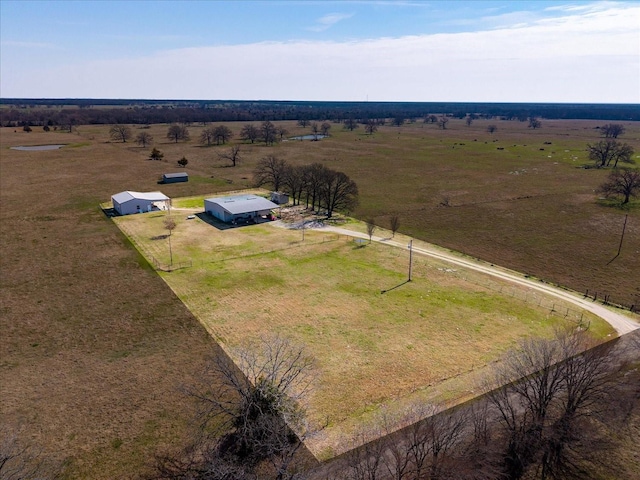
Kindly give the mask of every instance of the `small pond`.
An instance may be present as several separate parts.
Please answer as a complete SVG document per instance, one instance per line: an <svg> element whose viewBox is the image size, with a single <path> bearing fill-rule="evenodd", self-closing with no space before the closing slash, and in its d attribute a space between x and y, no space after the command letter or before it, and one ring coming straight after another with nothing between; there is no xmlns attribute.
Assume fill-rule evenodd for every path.
<svg viewBox="0 0 640 480"><path fill-rule="evenodd" d="M50 144L52 145L23 146L19 146L11 147L9 148L13 150L26 151L37 151L56 150L66 146L62 144L58 145Z"/></svg>
<svg viewBox="0 0 640 480"><path fill-rule="evenodd" d="M323 138L328 137L328 135L317 134L317 135L312 134L308 134L306 135L298 136L294 137L290 137L289 140L301 140L299 141L306 140L319 140Z"/></svg>

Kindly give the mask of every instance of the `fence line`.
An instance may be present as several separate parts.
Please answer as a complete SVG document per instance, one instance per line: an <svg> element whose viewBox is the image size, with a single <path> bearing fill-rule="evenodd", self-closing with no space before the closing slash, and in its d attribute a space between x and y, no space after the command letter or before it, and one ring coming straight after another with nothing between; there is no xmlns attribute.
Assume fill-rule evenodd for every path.
<svg viewBox="0 0 640 480"><path fill-rule="evenodd" d="M527 304L536 305L548 311L549 315L552 315L572 321L581 326L584 324L584 312L567 306L566 303L558 299L553 299L545 295L532 290L524 291L516 287L495 284L491 282L479 282L471 279L463 275L455 275L459 278L465 281L519 300Z"/></svg>

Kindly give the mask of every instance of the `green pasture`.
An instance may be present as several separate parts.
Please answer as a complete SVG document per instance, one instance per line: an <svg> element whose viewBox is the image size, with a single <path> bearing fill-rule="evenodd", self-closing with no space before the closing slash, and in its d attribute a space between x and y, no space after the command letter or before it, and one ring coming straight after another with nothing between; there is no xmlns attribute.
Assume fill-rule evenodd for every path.
<svg viewBox="0 0 640 480"><path fill-rule="evenodd" d="M328 419L329 427L309 446L315 453L339 452L341 438L384 407L394 409L420 400L451 404L467 399L477 387L460 378L471 379L521 338L549 334L556 326L577 324L577 320L551 314L549 307L540 306L532 293L485 276L424 257L414 256L413 281L407 284L408 251L377 243L357 243L350 237L314 230L306 230L303 242L301 232L265 224L224 229L206 222L204 217L189 220L173 213L178 224L171 237L174 262L189 262L190 267L159 274L212 335L226 350L251 337L279 333L307 346L317 361L317 382L309 407L310 418L317 425ZM163 237L164 212L119 217L114 219L145 256L168 263L168 238ZM583 324L590 324L594 335L604 336L613 332L606 323L583 312ZM174 200L174 204L188 205L192 200ZM555 301L556 312L568 307Z"/></svg>

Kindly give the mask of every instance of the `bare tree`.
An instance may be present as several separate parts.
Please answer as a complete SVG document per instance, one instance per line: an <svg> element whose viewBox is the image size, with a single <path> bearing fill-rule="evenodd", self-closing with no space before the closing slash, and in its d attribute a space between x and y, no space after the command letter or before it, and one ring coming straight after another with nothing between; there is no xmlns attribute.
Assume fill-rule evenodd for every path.
<svg viewBox="0 0 640 480"><path fill-rule="evenodd" d="M377 228L374 219L371 218L366 221L366 226L367 234L369 238L369 243L373 242L372 241L372 238L374 233Z"/></svg>
<svg viewBox="0 0 640 480"><path fill-rule="evenodd" d="M262 140L264 141L266 145L272 145L276 142L277 138L277 130L274 124L270 121L266 121L261 124L260 132Z"/></svg>
<svg viewBox="0 0 640 480"><path fill-rule="evenodd" d="M291 165L286 168L283 184L292 198L294 205L299 205L301 197L306 185L306 177L305 173L306 171L304 166Z"/></svg>
<svg viewBox="0 0 640 480"><path fill-rule="evenodd" d="M498 129L496 125L495 124L491 124L487 126L487 132L491 133L495 133L497 130Z"/></svg>
<svg viewBox="0 0 640 480"><path fill-rule="evenodd" d="M163 221L164 228L169 232L167 236L168 240L169 249L170 257L170 264L172 267L173 261L171 239L172 231L176 228L177 224L172 216L166 216Z"/></svg>
<svg viewBox="0 0 640 480"><path fill-rule="evenodd" d="M298 120L297 125L303 128L305 128L310 125L310 120L305 118L302 118Z"/></svg>
<svg viewBox="0 0 640 480"><path fill-rule="evenodd" d="M625 127L621 124L607 124L601 127L601 131L602 135L606 138L616 138L621 135L625 132Z"/></svg>
<svg viewBox="0 0 640 480"><path fill-rule="evenodd" d="M390 218L390 228L392 232L392 236L395 236L395 234L398 230L400 225L400 220L398 214L393 214Z"/></svg>
<svg viewBox="0 0 640 480"><path fill-rule="evenodd" d="M260 136L260 130L255 126L251 124L247 124L243 126L243 127L240 133L240 137L242 140L249 141L253 144Z"/></svg>
<svg viewBox="0 0 640 480"><path fill-rule="evenodd" d="M578 457L586 454L581 449L585 444L584 439L595 433L583 431L588 424L583 421L610 401L605 399L610 380L609 345L595 347L587 332L570 333L558 331L554 339L533 339L522 342L520 349L509 354L495 376L500 387L491 391L488 397L498 415L503 434L503 473L509 479L519 479L534 471L540 472L538 478L569 478L569 473L580 476L581 465ZM588 448L594 449L597 444L591 443Z"/></svg>
<svg viewBox="0 0 640 480"><path fill-rule="evenodd" d="M222 457L233 466L242 466L249 471L261 462L271 463L275 479L289 478L296 456L308 431L305 409L306 401L314 382L314 360L303 348L282 337L264 337L231 350L235 363L224 355L216 355L209 363L200 384L186 387L187 394L196 401L199 407L200 429L202 433L213 432L213 437L220 440L210 452L212 456Z"/></svg>
<svg viewBox="0 0 640 480"><path fill-rule="evenodd" d="M329 132L331 128L331 124L330 123L325 121L320 126L320 130L322 135L327 136L329 136Z"/></svg>
<svg viewBox="0 0 640 480"><path fill-rule="evenodd" d="M529 121L528 128L537 129L541 127L541 121L534 117L529 117Z"/></svg>
<svg viewBox="0 0 640 480"><path fill-rule="evenodd" d="M26 445L20 441L15 430L11 429L5 424L0 429L0 479L5 480L40 479L42 480L59 478L59 467L52 464L44 459L39 451L32 446Z"/></svg>
<svg viewBox="0 0 640 480"><path fill-rule="evenodd" d="M304 192L306 195L306 207L315 210L317 202L319 208L321 196L321 190L324 177L328 169L322 164L317 162L310 165L304 166L304 186L305 184Z"/></svg>
<svg viewBox="0 0 640 480"><path fill-rule="evenodd" d="M178 159L177 164L182 167L185 168L188 163L189 163L187 158L184 156L179 160Z"/></svg>
<svg viewBox="0 0 640 480"><path fill-rule="evenodd" d="M378 127L377 128L377 124L375 121L370 119L365 122L365 130L367 134L371 135L377 131Z"/></svg>
<svg viewBox="0 0 640 480"><path fill-rule="evenodd" d="M188 141L190 137L187 127L183 125L174 124L169 127L166 135L168 139L173 140L176 144L179 141Z"/></svg>
<svg viewBox="0 0 640 480"><path fill-rule="evenodd" d="M125 142L131 138L131 131L130 127L126 125L116 124L111 127L109 131L111 139L118 141Z"/></svg>
<svg viewBox="0 0 640 480"><path fill-rule="evenodd" d="M352 131L358 128L359 128L358 122L354 119L353 118L349 118L344 121L344 128L349 130Z"/></svg>
<svg viewBox="0 0 640 480"><path fill-rule="evenodd" d="M471 126L472 122L473 124L473 119L471 115L467 115L465 119L465 122L467 126Z"/></svg>
<svg viewBox="0 0 640 480"><path fill-rule="evenodd" d="M632 157L634 153L634 148L625 143L623 144L612 138L608 138L603 140L602 140L593 145L587 143L587 150L589 158L594 161L597 168L608 167L613 163L614 168L617 166L618 162L629 163L635 163Z"/></svg>
<svg viewBox="0 0 640 480"><path fill-rule="evenodd" d="M321 183L321 187L320 194L327 211L327 218L331 218L335 210L342 209L351 209L358 205L358 189L356 183L343 173L327 169L324 174Z"/></svg>
<svg viewBox="0 0 640 480"><path fill-rule="evenodd" d="M240 160L240 146L234 144L228 152L224 153L219 153L219 158L222 160L227 160L231 162L234 168Z"/></svg>
<svg viewBox="0 0 640 480"><path fill-rule="evenodd" d="M640 171L627 168L622 168L620 169L614 169L609 175L607 179L596 191L608 197L611 197L621 195L623 198L622 205L627 204L630 200L631 197L635 197L640 195Z"/></svg>
<svg viewBox="0 0 640 480"><path fill-rule="evenodd" d="M285 136L289 134L289 131L285 128L281 126L276 127L277 135L278 135L281 142L283 140Z"/></svg>
<svg viewBox="0 0 640 480"><path fill-rule="evenodd" d="M314 137L314 140L316 141L318 140L318 136L320 133L320 128L317 122L312 122L311 125L311 130Z"/></svg>
<svg viewBox="0 0 640 480"><path fill-rule="evenodd" d="M216 136L215 129L212 127L208 127L203 129L200 135L199 139L201 144L209 146L215 141Z"/></svg>
<svg viewBox="0 0 640 480"><path fill-rule="evenodd" d="M269 155L262 158L257 164L254 170L254 183L256 186L271 185L274 191L279 191L284 182L288 166L286 161L273 155Z"/></svg>
<svg viewBox="0 0 640 480"><path fill-rule="evenodd" d="M153 138L152 135L147 132L140 132L136 137L135 141L136 143L144 148L153 142Z"/></svg>
<svg viewBox="0 0 640 480"><path fill-rule="evenodd" d="M443 115L439 117L437 122L440 129L446 129L449 121L448 117L447 117L444 115Z"/></svg>
<svg viewBox="0 0 640 480"><path fill-rule="evenodd" d="M399 127L403 125L405 122L405 118L401 116L397 116L392 119L392 125Z"/></svg>
<svg viewBox="0 0 640 480"><path fill-rule="evenodd" d="M221 125L214 129L214 137L218 145L223 144L229 141L233 136L232 132L227 126Z"/></svg>

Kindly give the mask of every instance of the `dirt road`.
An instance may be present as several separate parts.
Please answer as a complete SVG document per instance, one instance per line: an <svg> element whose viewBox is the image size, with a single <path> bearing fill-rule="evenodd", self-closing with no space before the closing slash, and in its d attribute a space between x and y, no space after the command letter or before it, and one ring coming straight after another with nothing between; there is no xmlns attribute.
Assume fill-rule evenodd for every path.
<svg viewBox="0 0 640 480"><path fill-rule="evenodd" d="M459 266L471 269L543 292L569 302L598 316L607 321L621 336L640 328L640 324L629 316L571 292L534 280L526 278L522 275L469 259L465 259L435 248L426 246L418 246L414 244L412 248L414 253L431 257L446 261ZM370 239L367 234L337 227L324 226L322 227L311 227L316 230L329 231L343 235L365 239ZM408 248L407 243L401 243L391 238L384 238L373 236L371 240L401 248Z"/></svg>

